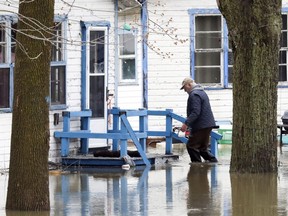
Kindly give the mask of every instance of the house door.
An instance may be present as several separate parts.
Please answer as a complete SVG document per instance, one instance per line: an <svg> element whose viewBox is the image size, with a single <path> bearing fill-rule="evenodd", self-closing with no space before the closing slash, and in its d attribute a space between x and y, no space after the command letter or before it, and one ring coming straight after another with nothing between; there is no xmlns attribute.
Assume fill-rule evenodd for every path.
<svg viewBox="0 0 288 216"><path fill-rule="evenodd" d="M92 117L90 123L90 127L92 132L99 133L107 133L107 104L106 100L107 78L107 46L108 42L107 37L107 27L89 27L87 33L87 37L86 49L87 53L86 66L87 75L86 80L86 108L92 110ZM89 147L102 147L107 145L107 140L103 139L89 139Z"/></svg>

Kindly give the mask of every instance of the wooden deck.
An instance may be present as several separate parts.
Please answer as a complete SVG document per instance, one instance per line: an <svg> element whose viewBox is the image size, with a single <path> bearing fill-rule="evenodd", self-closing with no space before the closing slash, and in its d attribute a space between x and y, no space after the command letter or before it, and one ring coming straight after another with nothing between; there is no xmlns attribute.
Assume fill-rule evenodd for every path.
<svg viewBox="0 0 288 216"><path fill-rule="evenodd" d="M91 154L92 155L88 154L89 155L81 155L62 157L62 165L65 166L80 166L84 167L89 166L121 166L127 164L127 163L123 158L107 157L95 157ZM147 157L151 165L169 163L169 162L178 161L179 159L179 155L175 155L173 154L169 155L163 154L147 153ZM135 166L138 166L145 165L145 163L141 157L131 157L131 158L135 164Z"/></svg>

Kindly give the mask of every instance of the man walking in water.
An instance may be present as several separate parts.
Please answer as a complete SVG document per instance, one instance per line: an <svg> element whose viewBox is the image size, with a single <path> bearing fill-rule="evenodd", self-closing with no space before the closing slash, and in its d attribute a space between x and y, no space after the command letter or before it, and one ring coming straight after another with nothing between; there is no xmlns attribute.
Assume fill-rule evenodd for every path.
<svg viewBox="0 0 288 216"><path fill-rule="evenodd" d="M185 78L182 83L180 90L184 89L184 91L188 93L189 96L187 102L187 116L186 120L182 126L180 131L184 132L188 130L190 131L189 139L186 146L191 160L191 162L202 162L201 157L207 162L218 162L217 158L208 150L210 132L215 125L215 121L210 104L208 96L202 87L198 84L191 78Z"/></svg>

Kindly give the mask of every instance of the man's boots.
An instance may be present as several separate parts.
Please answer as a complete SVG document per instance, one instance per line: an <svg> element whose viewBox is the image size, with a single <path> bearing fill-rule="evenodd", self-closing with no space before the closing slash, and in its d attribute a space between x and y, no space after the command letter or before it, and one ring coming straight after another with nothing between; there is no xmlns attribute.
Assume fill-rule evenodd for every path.
<svg viewBox="0 0 288 216"><path fill-rule="evenodd" d="M200 151L200 154L203 159L208 162L218 162L218 161L214 155L208 150L206 151Z"/></svg>
<svg viewBox="0 0 288 216"><path fill-rule="evenodd" d="M187 150L191 160L191 162L202 162L200 155L200 153L197 149L189 148L187 145Z"/></svg>

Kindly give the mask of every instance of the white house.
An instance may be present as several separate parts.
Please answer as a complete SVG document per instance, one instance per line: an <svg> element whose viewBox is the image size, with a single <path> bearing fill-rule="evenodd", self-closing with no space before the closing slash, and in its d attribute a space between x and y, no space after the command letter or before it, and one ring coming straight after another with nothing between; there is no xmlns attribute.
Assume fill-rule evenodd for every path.
<svg viewBox="0 0 288 216"><path fill-rule="evenodd" d="M50 152L49 159L53 161L60 161L60 141L52 136L55 131L62 130L63 124L61 115L62 111L79 111L85 109L91 109L93 113L91 120L91 130L98 132L106 132L111 125L111 119L107 114L107 109L117 106L123 109L134 109L145 108L153 110L173 109L175 113L185 116L187 95L179 90L181 82L185 77L190 76L205 87L210 99L215 118L232 120L232 85L231 81L232 65L231 51L228 44L228 36L225 21L218 9L215 0L190 1L184 0L168 0L164 1L148 0L55 0L55 37L53 43L51 66L50 145ZM12 120L13 76L15 44L15 36L17 29L17 1L9 2L4 0L0 0L0 131L0 169L7 169L9 165L10 140ZM283 25L279 67L278 110L278 121L281 122L281 116L288 107L287 56L288 0L283 0ZM165 122L161 119L156 118L149 121L149 128L164 128ZM75 139L71 146L71 151L79 149L79 141ZM76 129L80 127L80 121L76 118L71 127ZM103 140L94 140L90 146L103 145Z"/></svg>

